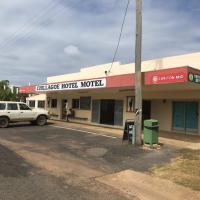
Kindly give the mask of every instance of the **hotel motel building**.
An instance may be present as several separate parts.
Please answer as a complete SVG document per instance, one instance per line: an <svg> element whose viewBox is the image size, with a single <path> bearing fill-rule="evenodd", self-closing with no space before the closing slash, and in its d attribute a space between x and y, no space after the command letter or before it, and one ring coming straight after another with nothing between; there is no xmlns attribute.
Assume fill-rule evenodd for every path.
<svg viewBox="0 0 200 200"><path fill-rule="evenodd" d="M82 68L79 72L56 76L48 77L46 83L33 86L25 86L20 88L21 92L40 94L27 98L28 102L34 105L33 101L40 101L40 96L45 103L39 103L50 112L52 119L61 120L66 118L65 113L65 102L68 101L68 106L74 110L74 116L71 121L102 126L108 126L122 128L126 120L135 118L135 110L134 106L135 102L135 63L123 64L115 62L110 72L109 71L111 64L106 64L95 66ZM200 53L193 53L191 54L181 55L146 61L142 62L143 104L143 120L151 118L159 120L159 129L163 131L178 132L188 134L200 134L200 119L199 115L200 111Z"/></svg>

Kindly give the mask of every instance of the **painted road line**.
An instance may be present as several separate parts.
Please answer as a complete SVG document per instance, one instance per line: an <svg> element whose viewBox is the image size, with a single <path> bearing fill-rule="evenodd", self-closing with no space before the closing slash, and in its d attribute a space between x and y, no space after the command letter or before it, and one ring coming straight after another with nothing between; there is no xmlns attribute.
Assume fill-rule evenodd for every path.
<svg viewBox="0 0 200 200"><path fill-rule="evenodd" d="M113 136L106 135L104 134L100 134L93 132L83 130L71 128L68 128L60 126L52 125L48 125L55 128L57 128L69 130L81 132L95 135L109 138L117 139L117 137Z"/></svg>

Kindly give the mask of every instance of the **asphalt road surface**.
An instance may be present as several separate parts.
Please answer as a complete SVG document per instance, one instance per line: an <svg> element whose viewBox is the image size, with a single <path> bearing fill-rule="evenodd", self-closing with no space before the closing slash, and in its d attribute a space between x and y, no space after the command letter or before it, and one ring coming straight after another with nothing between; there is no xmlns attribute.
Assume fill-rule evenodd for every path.
<svg viewBox="0 0 200 200"><path fill-rule="evenodd" d="M108 137L103 133L94 133L82 132L74 130L68 130L64 128L51 125L40 127L27 124L14 124L5 129L0 129L0 200L77 200L81 199L90 200L109 200L138 199L128 194L118 191L113 188L98 182L96 178L128 169L133 169L137 171L148 171L154 164L158 164L167 161L175 155L176 151L164 146L161 150L154 150L148 151L141 148L136 148L127 144L122 144L121 139L113 137Z"/></svg>

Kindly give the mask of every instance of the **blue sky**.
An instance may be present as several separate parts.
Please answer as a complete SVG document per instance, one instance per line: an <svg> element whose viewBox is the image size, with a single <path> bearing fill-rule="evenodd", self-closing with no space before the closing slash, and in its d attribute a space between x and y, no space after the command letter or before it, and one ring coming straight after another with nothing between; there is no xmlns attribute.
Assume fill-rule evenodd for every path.
<svg viewBox="0 0 200 200"><path fill-rule="evenodd" d="M11 83L19 85L25 85L29 83L38 83L45 82L47 76L57 75L66 73L77 72L82 67L89 66L111 62L116 45L127 0L27 0L0 0L0 31L1 35L0 40L0 79L8 79ZM196 52L200 50L200 0L143 0L143 46L142 59L145 60L187 53ZM135 0L131 0L119 50L115 60L125 63L134 62L135 6Z"/></svg>

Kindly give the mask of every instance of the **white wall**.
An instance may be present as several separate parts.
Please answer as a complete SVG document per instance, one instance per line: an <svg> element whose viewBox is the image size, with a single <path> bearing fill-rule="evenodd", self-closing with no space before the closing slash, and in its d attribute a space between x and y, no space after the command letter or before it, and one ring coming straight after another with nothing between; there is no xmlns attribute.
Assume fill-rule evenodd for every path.
<svg viewBox="0 0 200 200"><path fill-rule="evenodd" d="M143 61L142 64L142 70L143 72L148 71L152 71L162 69L172 68L177 67L188 66L200 69L200 52L195 53L176 56L161 58L153 60ZM52 76L47 78L47 83L59 82L66 81L78 80L94 78L105 77L105 71L107 71L110 69L111 63L106 63L108 64L105 64L94 66L82 68L81 67L80 71L76 73L66 74L58 76ZM134 73L135 71L135 65L134 63L126 64L122 64L119 62L115 62L109 75L114 75L127 74Z"/></svg>
<svg viewBox="0 0 200 200"><path fill-rule="evenodd" d="M159 129L162 130L167 131L171 131L172 123L172 101L167 99L165 103L163 100L152 100L151 105L151 118L159 120Z"/></svg>

